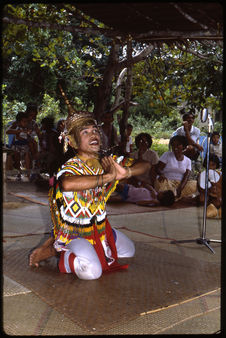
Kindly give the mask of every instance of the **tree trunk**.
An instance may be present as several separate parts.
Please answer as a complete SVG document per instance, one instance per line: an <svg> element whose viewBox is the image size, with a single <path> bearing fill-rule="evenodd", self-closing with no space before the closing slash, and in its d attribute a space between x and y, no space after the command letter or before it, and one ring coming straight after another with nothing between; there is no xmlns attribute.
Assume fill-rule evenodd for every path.
<svg viewBox="0 0 226 338"><path fill-rule="evenodd" d="M98 87L97 92L95 105L94 110L94 114L98 122L101 120L101 117L104 113L109 102L111 95L113 78L118 62L118 55L119 45L113 42L107 66L104 73L102 82L100 86Z"/></svg>
<svg viewBox="0 0 226 338"><path fill-rule="evenodd" d="M123 68L127 68L127 76L129 79L128 72L129 67L132 74L132 65L143 60L151 53L154 48L153 46L148 46L143 50L133 57L132 56L132 41L130 41L131 45L130 49L130 55L128 59L128 53L126 58L121 61L118 61L118 52L120 46L113 41L109 58L107 66L104 73L102 83L98 88L96 94L96 98L94 110L94 114L97 120L100 121L102 115L103 115L110 100L111 95L113 78L116 72L120 72ZM120 109L122 105L119 102L118 109ZM130 98L132 86L129 90L130 92L129 96ZM114 113L117 110L113 109ZM115 103L113 107L116 107ZM128 105L126 109L128 111Z"/></svg>
<svg viewBox="0 0 226 338"><path fill-rule="evenodd" d="M113 112L121 108L122 103L124 103L124 98L120 103L121 93L122 85L124 81L124 78L126 74L127 70L127 68L124 68L120 73L117 80L115 91L115 99L114 103L111 108L112 113Z"/></svg>

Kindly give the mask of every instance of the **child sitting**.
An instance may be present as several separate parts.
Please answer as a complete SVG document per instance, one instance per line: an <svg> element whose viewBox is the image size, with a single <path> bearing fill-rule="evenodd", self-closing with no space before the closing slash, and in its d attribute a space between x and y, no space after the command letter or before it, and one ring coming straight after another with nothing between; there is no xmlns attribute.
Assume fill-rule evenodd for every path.
<svg viewBox="0 0 226 338"><path fill-rule="evenodd" d="M147 184L144 185L139 187L136 187L130 184L125 183L121 183L117 185L116 192L117 193L115 196L111 197L111 201L123 201L140 205L155 206L159 205L168 206L172 205L174 203L175 199L174 193L170 190L156 192L155 190L151 185Z"/></svg>
<svg viewBox="0 0 226 338"><path fill-rule="evenodd" d="M210 153L213 154L217 155L219 159L221 166L222 160L222 143L221 141L219 132L214 131L211 136L210 149Z"/></svg>
<svg viewBox="0 0 226 338"><path fill-rule="evenodd" d="M206 213L208 218L213 218L217 217L217 215L221 218L222 191L222 174L220 170L217 170L220 165L219 158L214 154L209 154L209 169L208 184L207 199L208 197L207 204L207 213ZM199 192L198 201L201 204L203 204L205 200L205 190L206 174L206 170L202 171L198 178L198 188ZM203 167L206 168L207 164L207 158L206 156L203 163Z"/></svg>

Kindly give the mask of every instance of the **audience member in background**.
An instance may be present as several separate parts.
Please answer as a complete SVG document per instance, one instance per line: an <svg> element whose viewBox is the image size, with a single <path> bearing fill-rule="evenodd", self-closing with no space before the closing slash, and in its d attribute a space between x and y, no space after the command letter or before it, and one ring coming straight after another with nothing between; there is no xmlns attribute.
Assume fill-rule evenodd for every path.
<svg viewBox="0 0 226 338"><path fill-rule="evenodd" d="M8 141L6 144L6 136L4 136L5 140L4 141L5 146L10 149L12 148L12 145L15 138L15 135L13 134L9 134L6 132L10 129L14 129L12 127L16 125L16 120L11 120L13 121L8 122L5 128L5 134L9 135L8 136ZM6 159L6 170L13 170L14 168L14 159L13 152L7 152Z"/></svg>
<svg viewBox="0 0 226 338"><path fill-rule="evenodd" d="M170 147L172 147L172 151L168 151L163 154L160 158L158 163L155 167L155 174L158 175L154 183L155 190L158 191L171 190L174 192L176 200L177 200L183 197L190 197L197 193L197 180L188 180L191 172L191 161L188 157L184 155L184 149L186 149L187 144L187 140L185 136L176 135L170 139Z"/></svg>
<svg viewBox="0 0 226 338"><path fill-rule="evenodd" d="M15 136L14 134L8 134L8 143L5 145L9 148L11 148L12 144L14 140ZM5 128L6 133L7 135L7 132L10 128L11 130L13 126L16 125L16 120L11 120L13 121L8 122Z"/></svg>
<svg viewBox="0 0 226 338"><path fill-rule="evenodd" d="M219 169L220 165L219 157L214 154L209 154L209 172L208 179L207 202L207 212L206 214L208 218L215 218L218 214L221 219L222 194L222 173ZM200 204L204 204L205 198L205 188L206 174L207 160L206 156L203 163L205 170L199 174L198 179L198 189L199 193L198 197L198 201Z"/></svg>
<svg viewBox="0 0 226 338"><path fill-rule="evenodd" d="M102 121L103 123L100 129L101 135L102 149L105 150L109 149L110 148L117 149L119 142L117 133L117 129L113 126L113 120L114 122L113 114L110 112L106 112L102 117Z"/></svg>
<svg viewBox="0 0 226 338"><path fill-rule="evenodd" d="M138 134L135 139L135 144L138 150L133 153L132 157L137 160L144 160L150 163L151 165L150 171L142 175L134 177L133 179L134 179L132 183L134 186L138 186L142 184L143 183L147 183L153 185L153 171L154 167L158 162L159 158L158 153L150 149L152 145L152 138L150 134L142 132L143 133Z"/></svg>
<svg viewBox="0 0 226 338"><path fill-rule="evenodd" d="M27 170L31 170L31 151L32 143L30 135L31 131L31 130L28 129L28 121L27 114L23 112L18 112L17 117L16 115L16 120L6 132L9 136L11 134L15 135L14 140L12 144L12 150L14 150L13 156L14 166L16 169L20 171L18 175L18 179L21 179L21 165L21 161L24 161L24 165ZM30 173L28 173L29 177Z"/></svg>
<svg viewBox="0 0 226 338"><path fill-rule="evenodd" d="M123 201L140 205L153 206L161 205L166 206L170 206L174 203L175 199L174 193L170 190L156 192L152 186L148 184L143 184L143 186L137 187L127 183L120 182L117 186L115 193L111 196L110 201Z"/></svg>
<svg viewBox="0 0 226 338"><path fill-rule="evenodd" d="M222 143L220 137L220 133L216 131L214 131L211 136L210 143L210 153L213 154L214 154L219 158L220 164L221 166L222 160Z"/></svg>
<svg viewBox="0 0 226 338"><path fill-rule="evenodd" d="M127 124L127 126L125 131L126 141L125 139L126 144L123 145L121 141L121 136L119 136L120 144L120 148L124 150L125 148L125 155L128 156L133 152L133 142L131 134L133 129L133 126L131 124Z"/></svg>
<svg viewBox="0 0 226 338"><path fill-rule="evenodd" d="M200 151L203 151L203 148L198 142L200 134L200 129L194 126L193 125L195 119L195 115L193 113L189 112L188 113L184 113L182 117L183 121L183 125L176 130L173 134L173 136L179 135L184 136L186 137L187 141L187 146L184 150L184 154L192 160L196 161L199 157Z"/></svg>
<svg viewBox="0 0 226 338"><path fill-rule="evenodd" d="M40 141L41 133L40 129L36 121L37 116L38 112L38 108L36 104L32 103L28 103L27 105L26 112L28 119L28 127L31 131L31 135L30 133L31 139L31 152L33 164L32 165L33 168L38 155L38 141L40 145L41 139Z"/></svg>
<svg viewBox="0 0 226 338"><path fill-rule="evenodd" d="M60 155L58 135L57 131L54 128L54 118L50 117L46 117L42 119L41 124L41 129L42 131L40 137L40 151L38 157L41 167L42 171L46 171L50 176L51 177L55 173L56 173L60 165Z"/></svg>

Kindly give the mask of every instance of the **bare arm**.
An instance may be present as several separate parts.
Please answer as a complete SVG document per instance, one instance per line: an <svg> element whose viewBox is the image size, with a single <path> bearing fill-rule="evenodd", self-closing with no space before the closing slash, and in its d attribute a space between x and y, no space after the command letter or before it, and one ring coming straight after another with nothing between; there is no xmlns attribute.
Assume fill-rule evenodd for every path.
<svg viewBox="0 0 226 338"><path fill-rule="evenodd" d="M185 134L186 137L189 145L194 145L195 143L191 137L189 128L188 123L187 121L183 121L183 123Z"/></svg>
<svg viewBox="0 0 226 338"><path fill-rule="evenodd" d="M131 166L129 172L129 176L135 176L142 175L148 171L150 170L151 166L151 164L149 162L145 161L141 160L143 161L138 161ZM127 176L128 178L128 173Z"/></svg>
<svg viewBox="0 0 226 338"><path fill-rule="evenodd" d="M188 123L189 122L185 121L183 123L186 137L188 141L188 144L191 145L196 148L200 151L203 151L203 147L197 143L191 138L190 131L188 127Z"/></svg>
<svg viewBox="0 0 226 338"><path fill-rule="evenodd" d="M157 175L159 175L159 181L161 182L165 180L166 178L162 173L162 172L166 165L166 163L159 161L155 166L154 172L153 175L153 181L155 181Z"/></svg>
<svg viewBox="0 0 226 338"><path fill-rule="evenodd" d="M136 175L140 175L150 169L150 164L145 161L135 163L135 164L128 169L115 162L112 157L106 157L102 159L102 164L104 171L104 175L96 175L74 176L67 176L62 178L61 182L63 191L78 191L95 188L111 182L115 180L120 180Z"/></svg>
<svg viewBox="0 0 226 338"><path fill-rule="evenodd" d="M116 170L114 164L114 160L110 157L105 157L102 161L102 165L104 169L105 173L101 175L96 175L68 176L64 176L61 180L62 191L79 191L83 190L96 188L97 186L101 186L107 183L109 183L115 180L116 178Z"/></svg>
<svg viewBox="0 0 226 338"><path fill-rule="evenodd" d="M184 188L187 182L190 175L191 171L187 169L181 181L181 182L177 188L177 197L180 197L181 193L181 192Z"/></svg>
<svg viewBox="0 0 226 338"><path fill-rule="evenodd" d="M11 129L11 128L7 130L6 133L7 134L13 134L17 135L22 131L17 129Z"/></svg>

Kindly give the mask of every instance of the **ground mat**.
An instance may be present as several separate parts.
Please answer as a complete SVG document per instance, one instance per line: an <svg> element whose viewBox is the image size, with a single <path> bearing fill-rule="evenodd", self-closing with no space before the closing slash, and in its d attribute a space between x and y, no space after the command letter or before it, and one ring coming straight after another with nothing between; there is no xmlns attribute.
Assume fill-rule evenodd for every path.
<svg viewBox="0 0 226 338"><path fill-rule="evenodd" d="M4 264L4 274L32 291L48 304L83 328L93 333L93 328L103 332L114 325L132 320L142 313L182 302L215 289L220 286L220 264L205 262L157 248L145 243L135 242L136 250L135 257L121 261L122 263L129 262L128 270L103 274L100 279L92 281L83 281L70 274L62 274L58 272L55 259L51 259L38 268L32 268L28 266L28 251L24 249L5 251L3 260Z"/></svg>
<svg viewBox="0 0 226 338"><path fill-rule="evenodd" d="M136 204L124 202L110 202L110 200L107 204L107 211L108 215L128 214L139 213L151 212L158 211L170 210L182 208L190 207L194 206L194 202L180 201L175 202L172 206L168 207L162 206L152 206L154 207L137 205ZM9 192L9 194L13 195L19 198L21 198L30 202L43 205L48 207L48 198L47 193L45 197L45 195L27 193L17 193Z"/></svg>
<svg viewBox="0 0 226 338"><path fill-rule="evenodd" d="M153 212L178 209L192 207L194 206L194 202L191 203L182 201L178 201L173 204L173 205L169 207L161 206L162 205L154 206L145 206L137 205L133 203L123 202L108 202L107 205L107 214L110 215L128 214L139 213Z"/></svg>

